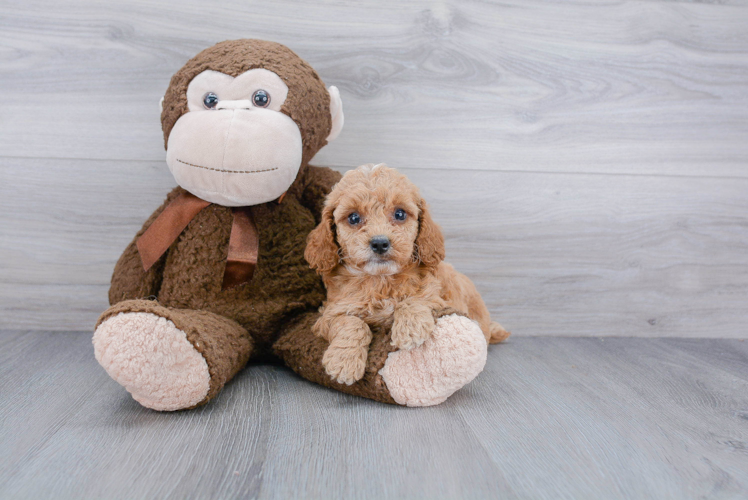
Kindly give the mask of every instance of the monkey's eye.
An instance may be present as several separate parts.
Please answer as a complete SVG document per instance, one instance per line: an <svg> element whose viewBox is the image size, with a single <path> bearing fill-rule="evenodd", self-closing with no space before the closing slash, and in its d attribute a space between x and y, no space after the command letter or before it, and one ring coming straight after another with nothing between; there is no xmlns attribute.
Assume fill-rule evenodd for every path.
<svg viewBox="0 0 748 500"><path fill-rule="evenodd" d="M355 213L351 213L348 217L348 220L349 224L354 225L358 225L361 221L361 219L359 214L354 212Z"/></svg>
<svg viewBox="0 0 748 500"><path fill-rule="evenodd" d="M214 92L209 92L204 95L203 102L205 109L214 109L216 106L219 100L218 96Z"/></svg>
<svg viewBox="0 0 748 500"><path fill-rule="evenodd" d="M270 95L264 90L260 89L255 92L252 96L252 101L255 106L259 107L264 108L268 106L270 102Z"/></svg>
<svg viewBox="0 0 748 500"><path fill-rule="evenodd" d="M394 213L394 218L399 221L403 221L405 220L407 216L406 212L402 209L396 209Z"/></svg>

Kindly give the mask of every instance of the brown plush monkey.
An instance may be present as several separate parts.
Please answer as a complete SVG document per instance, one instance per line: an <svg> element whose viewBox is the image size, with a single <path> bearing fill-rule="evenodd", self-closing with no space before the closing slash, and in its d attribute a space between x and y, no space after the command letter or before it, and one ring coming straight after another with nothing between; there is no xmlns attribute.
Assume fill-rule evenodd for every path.
<svg viewBox="0 0 748 500"><path fill-rule="evenodd" d="M394 352L386 331L374 337L364 378L349 386L332 381L320 363L328 343L311 332L326 294L320 279L303 258L306 237L319 221L324 198L341 176L332 170L307 165L316 152L339 133L343 123L342 105L336 87L326 88L315 71L288 48L272 42L253 40L225 41L199 53L174 75L164 97L161 117L169 167L178 185L145 224L116 264L109 294L111 307L99 317L93 339L96 358L113 379L125 387L140 404L160 411L193 408L211 400L233 376L251 360L281 360L304 378L342 391L390 403L425 405L439 403L474 377L484 366L486 349L480 329L468 319L444 310L431 339L415 350ZM474 359L449 359L454 347L475 344ZM449 362L448 374L441 368Z"/></svg>

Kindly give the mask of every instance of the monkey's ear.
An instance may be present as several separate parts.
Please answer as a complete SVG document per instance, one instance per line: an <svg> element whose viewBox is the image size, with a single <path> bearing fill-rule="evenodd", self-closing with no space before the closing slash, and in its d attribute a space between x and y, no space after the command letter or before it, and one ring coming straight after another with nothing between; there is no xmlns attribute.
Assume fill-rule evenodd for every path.
<svg viewBox="0 0 748 500"><path fill-rule="evenodd" d="M327 138L328 143L333 140L340 134L343 127L344 121L343 106L339 91L335 86L328 87L328 92L330 96L330 110L332 121L332 125L331 130Z"/></svg>
<svg viewBox="0 0 748 500"><path fill-rule="evenodd" d="M420 210L419 219L419 232L416 241L415 255L418 261L429 267L436 267L445 258L445 248L443 235L439 227L433 220L430 214L430 211L425 201L421 199L418 204Z"/></svg>
<svg viewBox="0 0 748 500"><path fill-rule="evenodd" d="M339 261L338 246L335 240L334 229L333 207L328 204L326 204L323 210L320 224L313 230L309 234L307 238L307 245L304 254L304 256L312 269L316 269L319 274L327 273L336 267Z"/></svg>
<svg viewBox="0 0 748 500"><path fill-rule="evenodd" d="M164 97L162 96L159 102L159 109L162 114L163 111L163 107Z"/></svg>

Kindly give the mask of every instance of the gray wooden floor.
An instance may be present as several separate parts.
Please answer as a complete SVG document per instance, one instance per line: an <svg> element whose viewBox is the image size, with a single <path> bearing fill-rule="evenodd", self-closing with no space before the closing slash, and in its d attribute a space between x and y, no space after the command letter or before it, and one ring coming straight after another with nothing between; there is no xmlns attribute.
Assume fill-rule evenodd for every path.
<svg viewBox="0 0 748 500"><path fill-rule="evenodd" d="M441 406L424 409L398 408L342 394L305 382L283 367L253 366L243 371L214 402L196 411L161 413L143 409L103 372L93 357L89 333L46 333L5 330L0 336L0 498L549 498L591 499L614 498L746 498L748 494L748 341L710 339L562 338L514 338L504 345L492 346L485 372Z"/></svg>

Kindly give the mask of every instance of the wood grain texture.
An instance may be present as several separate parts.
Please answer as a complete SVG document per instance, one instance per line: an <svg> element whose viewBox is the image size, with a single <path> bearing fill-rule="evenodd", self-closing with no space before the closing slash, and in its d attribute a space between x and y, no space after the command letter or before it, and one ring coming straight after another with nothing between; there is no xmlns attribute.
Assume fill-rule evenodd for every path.
<svg viewBox="0 0 748 500"><path fill-rule="evenodd" d="M174 71L200 50L220 40L243 37L269 38L289 45L317 69L326 83L340 87L347 119L343 134L319 154L315 162L343 170L363 163L383 161L406 172L423 188L447 234L449 259L478 283L491 309L517 335L603 335L745 337L748 297L746 201L748 190L748 5L741 2L617 2L489 1L253 2L226 0L211 3L132 0L117 2L31 0L0 3L0 85L5 93L0 128L0 327L51 330L89 329L105 305L108 282L116 257L174 183L165 167L157 103Z"/></svg>
<svg viewBox="0 0 748 500"><path fill-rule="evenodd" d="M745 319L748 312L748 180L714 178L537 173L517 172L451 171L402 168L422 190L446 236L448 260L475 281L493 315L516 335L745 337ZM0 252L11 265L0 268L0 312L9 326L63 330L90 328L106 306L108 282L116 259L152 210L159 205L174 183L163 162L140 162L2 159L5 176L33 176L35 183L15 189L0 184L0 231L7 236L0 243ZM132 179L128 185L117 185L122 170L128 170ZM113 195L104 201L101 191L113 190ZM54 174L64 172L63 180Z"/></svg>
<svg viewBox="0 0 748 500"><path fill-rule="evenodd" d="M440 406L424 409L393 407L346 395L305 382L282 367L256 366L244 370L212 404L198 410L161 414L142 408L95 363L88 333L49 333L5 331L0 334L0 492L1 498L524 498L744 498L748 493L748 344L737 340L693 339L582 339L516 338L490 349L488 364L480 377Z"/></svg>
<svg viewBox="0 0 748 500"><path fill-rule="evenodd" d="M0 74L4 91L15 97L5 100L0 126L0 148L5 156L161 160L163 156L157 104L174 72L198 51L224 39L252 37L275 40L290 46L317 68L325 82L339 86L346 109L346 127L338 141L319 154L318 163L345 167L375 160L421 167L547 171L652 173L747 176L748 135L748 8L745 4L664 2L432 1L311 2L226 0L210 4L167 0L107 2L84 0L60 2L33 0L3 4L0 19Z"/></svg>

